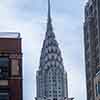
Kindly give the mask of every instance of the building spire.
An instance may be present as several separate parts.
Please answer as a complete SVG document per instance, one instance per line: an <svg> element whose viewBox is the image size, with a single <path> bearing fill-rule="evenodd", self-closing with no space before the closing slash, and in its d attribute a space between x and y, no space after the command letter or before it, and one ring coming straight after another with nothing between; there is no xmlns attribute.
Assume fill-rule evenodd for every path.
<svg viewBox="0 0 100 100"><path fill-rule="evenodd" d="M52 28L52 24L51 15L51 11L50 0L48 0L48 17L47 28L47 32L50 31L54 30Z"/></svg>

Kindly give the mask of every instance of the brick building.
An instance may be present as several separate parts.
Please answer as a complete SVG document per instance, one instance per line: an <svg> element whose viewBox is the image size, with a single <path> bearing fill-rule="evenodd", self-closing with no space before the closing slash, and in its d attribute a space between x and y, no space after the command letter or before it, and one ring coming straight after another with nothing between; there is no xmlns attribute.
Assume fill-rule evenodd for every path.
<svg viewBox="0 0 100 100"><path fill-rule="evenodd" d="M0 100L22 100L22 86L23 88L22 83L22 53L21 42L20 33L4 32L0 32Z"/></svg>

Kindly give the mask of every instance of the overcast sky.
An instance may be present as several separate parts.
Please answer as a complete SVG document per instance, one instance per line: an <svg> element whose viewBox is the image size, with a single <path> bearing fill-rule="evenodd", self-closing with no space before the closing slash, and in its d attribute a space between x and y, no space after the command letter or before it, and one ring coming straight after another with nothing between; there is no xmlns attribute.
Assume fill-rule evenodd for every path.
<svg viewBox="0 0 100 100"><path fill-rule="evenodd" d="M23 66L24 72L23 70L24 76L24 100L33 100L36 95L36 70L38 70L40 53L41 51L42 44L45 36L47 19L47 0L0 0L0 31L19 32L20 32L23 39ZM83 0L51 0L52 6L52 18L54 31L56 36L56 40L58 41L60 49L61 49L64 63L65 69L68 73L68 83L69 97L75 97L75 100L86 100L85 78L84 54L83 35L84 9L85 1Z"/></svg>

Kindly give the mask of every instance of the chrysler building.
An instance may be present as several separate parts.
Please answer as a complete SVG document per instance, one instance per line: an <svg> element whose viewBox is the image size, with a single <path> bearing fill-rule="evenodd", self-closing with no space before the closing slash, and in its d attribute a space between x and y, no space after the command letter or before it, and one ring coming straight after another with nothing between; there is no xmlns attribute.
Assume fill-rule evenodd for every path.
<svg viewBox="0 0 100 100"><path fill-rule="evenodd" d="M68 86L67 81L67 72L65 72L63 64L63 60L62 58L60 49L57 41L56 40L55 35L53 31L52 22L51 17L50 0L48 0L48 13L47 28L45 38L43 44L42 50L41 51L40 62L39 69L36 74L36 78L37 84L36 82L37 88L37 95L36 100L63 100L68 99L68 89L67 84Z"/></svg>

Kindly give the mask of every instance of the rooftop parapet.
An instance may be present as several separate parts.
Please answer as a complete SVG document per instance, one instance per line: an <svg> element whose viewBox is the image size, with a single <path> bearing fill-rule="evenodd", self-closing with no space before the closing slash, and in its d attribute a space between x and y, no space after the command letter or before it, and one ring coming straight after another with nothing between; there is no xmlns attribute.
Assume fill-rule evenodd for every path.
<svg viewBox="0 0 100 100"><path fill-rule="evenodd" d="M20 36L20 33L16 32L0 32L0 53L21 53L22 46L21 45L21 40L22 40Z"/></svg>
<svg viewBox="0 0 100 100"><path fill-rule="evenodd" d="M20 38L20 33L16 32L0 32L0 38Z"/></svg>

